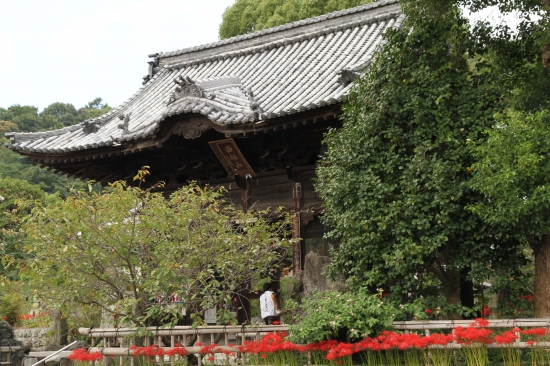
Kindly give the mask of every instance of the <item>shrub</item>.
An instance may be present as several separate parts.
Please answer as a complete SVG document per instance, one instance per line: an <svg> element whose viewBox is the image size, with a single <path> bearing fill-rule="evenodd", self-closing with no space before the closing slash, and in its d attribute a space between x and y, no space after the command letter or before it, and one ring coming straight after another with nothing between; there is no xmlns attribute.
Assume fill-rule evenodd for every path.
<svg viewBox="0 0 550 366"><path fill-rule="evenodd" d="M23 298L17 293L5 293L0 299L0 315L2 318L2 320L5 320L13 326L17 324L20 318L21 312L25 302Z"/></svg>
<svg viewBox="0 0 550 366"><path fill-rule="evenodd" d="M293 342L314 342L326 339L342 338L359 339L391 327L393 321L402 311L383 300L382 294L368 294L365 290L357 293L341 293L334 291L328 291L323 293L318 293L304 299L302 305L303 313L300 317L298 323L290 328Z"/></svg>

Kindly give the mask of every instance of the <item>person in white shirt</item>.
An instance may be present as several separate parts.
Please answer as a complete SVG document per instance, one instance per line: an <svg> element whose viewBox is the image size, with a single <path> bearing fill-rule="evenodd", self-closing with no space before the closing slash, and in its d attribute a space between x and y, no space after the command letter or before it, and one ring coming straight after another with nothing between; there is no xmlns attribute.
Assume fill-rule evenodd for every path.
<svg viewBox="0 0 550 366"><path fill-rule="evenodd" d="M261 316L264 321L266 325L272 324L276 318L280 311L278 303L274 293L272 290L272 286L270 282L263 285L264 293L260 296L260 300Z"/></svg>

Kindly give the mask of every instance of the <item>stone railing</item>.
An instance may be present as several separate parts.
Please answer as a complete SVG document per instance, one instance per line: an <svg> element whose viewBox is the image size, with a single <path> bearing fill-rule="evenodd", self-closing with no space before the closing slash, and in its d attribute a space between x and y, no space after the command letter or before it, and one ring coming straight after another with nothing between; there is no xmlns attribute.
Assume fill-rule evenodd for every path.
<svg viewBox="0 0 550 366"><path fill-rule="evenodd" d="M407 332L411 331L418 332L423 332L428 336L431 330L442 330L444 329L453 330L459 327L467 328L474 320L428 320L426 321L397 321L393 323L393 329ZM550 334L550 318L531 318L529 319L489 319L486 328L498 328L503 329L524 328L546 328L548 334ZM517 332L517 339L512 345L502 345L495 343L487 345L490 348L512 347L517 348L531 348L532 346L526 342L521 342L519 332ZM550 347L550 342L538 342L536 346L543 347ZM450 347L455 349L464 347L455 341Z"/></svg>
<svg viewBox="0 0 550 366"><path fill-rule="evenodd" d="M93 352L99 352L107 356L121 356L120 362L124 362L122 358L133 354L131 347L137 344L139 339L144 347L155 344L167 350L181 345L185 347L187 354L199 355L202 347L195 344L217 344L215 353L224 351L237 352L236 344L242 344L247 340L259 340L265 335L273 332L288 331L288 326L278 325L232 326L215 325L211 326L194 328L189 326L178 326L170 328L154 327L143 328L138 332L133 328L79 328L79 333L90 337L92 341L92 346L88 351ZM203 364L202 357L197 357L199 366ZM134 366L134 358L130 358L130 365ZM166 343L171 344L166 347Z"/></svg>
<svg viewBox="0 0 550 366"><path fill-rule="evenodd" d="M141 329L139 333L133 328L80 328L79 332L90 337L93 342L89 352L98 352L107 356L119 357L122 365L123 358L133 355L131 347L139 342L143 346L155 345L167 351L176 347L185 347L186 354L196 354L198 361L198 366L202 365L201 347L196 344L207 345L216 343L216 349L212 353L240 352L236 345L243 344L247 340L258 340L269 332L288 331L288 327L279 325L260 325L258 326L212 326L195 328L183 326L168 328L154 327ZM422 332L429 336L430 330L453 330L459 327L468 327L473 320L433 320L431 321L414 321L394 322L394 329L405 332ZM550 330L550 319L500 319L498 320L489 320L486 328L511 329L517 327L526 328L541 327ZM532 347L529 343L520 341L518 332L518 340L511 344L503 345L494 343L487 346L490 348L506 347L519 348L527 348ZM464 346L455 341L443 347L450 349L458 349ZM537 347L550 347L550 342L538 342ZM130 356L130 364L134 365L134 359ZM244 357L240 357L240 360L244 363Z"/></svg>

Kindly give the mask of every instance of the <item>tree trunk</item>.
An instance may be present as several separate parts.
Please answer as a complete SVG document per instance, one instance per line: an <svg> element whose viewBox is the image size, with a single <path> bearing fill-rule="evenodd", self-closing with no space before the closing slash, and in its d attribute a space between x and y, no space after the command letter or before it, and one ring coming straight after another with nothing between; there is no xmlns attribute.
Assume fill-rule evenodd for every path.
<svg viewBox="0 0 550 366"><path fill-rule="evenodd" d="M550 72L550 42L548 42L543 48L541 57L543 66Z"/></svg>
<svg viewBox="0 0 550 366"><path fill-rule="evenodd" d="M63 316L60 310L53 310L52 313L52 328L55 332L54 337L54 344L57 346L63 346L68 344L68 327L67 318Z"/></svg>
<svg viewBox="0 0 550 366"><path fill-rule="evenodd" d="M461 272L449 265L449 261L448 259L452 250L451 245L446 245L441 252L438 258L432 263L426 266L426 270L436 276L441 283L444 297L445 296L447 305L451 305L459 303L461 299Z"/></svg>
<svg viewBox="0 0 550 366"><path fill-rule="evenodd" d="M534 291L534 297L535 317L540 318L546 318L550 317L550 234L544 234L541 239L537 241L536 245L534 245L532 240L529 241L534 252L535 260Z"/></svg>
<svg viewBox="0 0 550 366"><path fill-rule="evenodd" d="M469 266L460 270L460 302L463 307L473 308L475 305L474 290L474 286L472 280L468 279L469 272L471 271L471 267ZM471 319L476 317L472 315L468 317L466 317Z"/></svg>

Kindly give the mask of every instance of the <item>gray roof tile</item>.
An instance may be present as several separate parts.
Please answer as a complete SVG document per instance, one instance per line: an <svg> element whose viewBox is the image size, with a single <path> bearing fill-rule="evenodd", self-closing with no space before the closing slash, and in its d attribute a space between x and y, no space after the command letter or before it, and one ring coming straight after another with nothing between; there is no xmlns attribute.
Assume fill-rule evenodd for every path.
<svg viewBox="0 0 550 366"><path fill-rule="evenodd" d="M367 65L381 39L381 35L388 27L399 26L404 18L396 0L386 0L285 25L197 47L157 55L160 65L142 88L120 106L106 114L78 125L41 133L15 133L10 135L12 142L9 146L15 150L42 153L56 153L82 150L150 137L157 130L161 122L168 117L183 113L200 113L219 125L229 126L260 121L269 124L269 119L297 113L341 102L351 86L338 81L342 70L359 70ZM129 121L122 129L119 115L129 115ZM257 115L255 105L259 107L262 115Z"/></svg>

